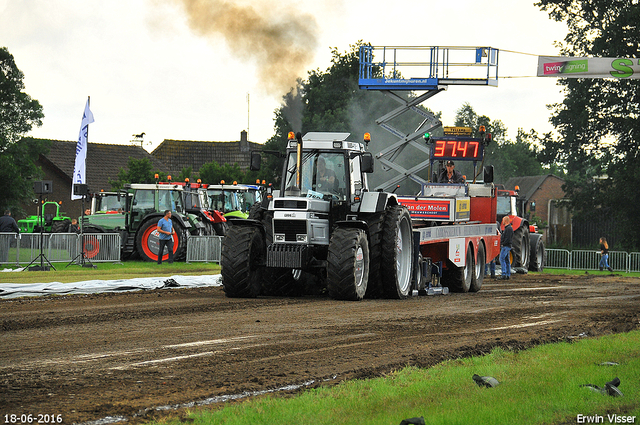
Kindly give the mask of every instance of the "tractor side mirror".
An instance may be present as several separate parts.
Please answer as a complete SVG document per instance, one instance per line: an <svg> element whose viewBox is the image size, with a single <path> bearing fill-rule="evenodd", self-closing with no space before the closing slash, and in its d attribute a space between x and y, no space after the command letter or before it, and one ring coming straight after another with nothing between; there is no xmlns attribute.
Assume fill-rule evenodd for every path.
<svg viewBox="0 0 640 425"><path fill-rule="evenodd" d="M256 171L260 170L262 161L261 154L258 152L251 152L250 170L252 171Z"/></svg>
<svg viewBox="0 0 640 425"><path fill-rule="evenodd" d="M361 159L361 166L362 172L367 173L373 173L374 171L374 163L372 154L370 152L366 152L362 154Z"/></svg>
<svg viewBox="0 0 640 425"><path fill-rule="evenodd" d="M483 177L484 183L492 183L494 180L494 168L493 164L488 166L484 166L483 171Z"/></svg>

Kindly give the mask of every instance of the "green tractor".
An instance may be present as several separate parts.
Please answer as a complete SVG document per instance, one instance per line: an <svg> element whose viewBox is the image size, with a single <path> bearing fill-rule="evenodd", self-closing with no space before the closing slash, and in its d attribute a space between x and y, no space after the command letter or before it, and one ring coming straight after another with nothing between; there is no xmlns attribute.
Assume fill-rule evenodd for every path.
<svg viewBox="0 0 640 425"><path fill-rule="evenodd" d="M60 211L61 202L48 201L43 203L39 208L39 215L29 216L23 219L17 221L21 233L40 233L41 231L45 233L62 233L67 232L72 219L66 216L65 213Z"/></svg>
<svg viewBox="0 0 640 425"><path fill-rule="evenodd" d="M186 258L186 246L188 235L198 236L205 234L205 227L201 220L196 215L188 213L184 205L184 200L182 193L185 188L177 184L126 184L119 193L105 193L96 195L92 204L92 214L83 216L83 233L119 233L121 237L121 247L122 257L127 258L136 252L144 261L157 261L159 253L159 233L157 229L157 223L163 216L165 210L171 210L173 225L176 232L174 236L174 254L176 261ZM167 259L168 253L162 258Z"/></svg>
<svg viewBox="0 0 640 425"><path fill-rule="evenodd" d="M207 185L207 193L209 197L211 209L222 212L225 218L241 218L246 219L249 215L249 211L252 205L261 199L257 186L249 186L235 183L232 185L222 183L218 185Z"/></svg>

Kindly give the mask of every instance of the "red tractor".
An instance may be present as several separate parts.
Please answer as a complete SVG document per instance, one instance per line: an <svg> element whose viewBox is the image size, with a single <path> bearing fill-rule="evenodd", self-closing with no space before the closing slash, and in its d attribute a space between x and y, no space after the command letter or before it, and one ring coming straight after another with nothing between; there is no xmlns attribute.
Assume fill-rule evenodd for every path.
<svg viewBox="0 0 640 425"><path fill-rule="evenodd" d="M524 218L524 208L527 202L522 198L518 198L518 185L514 190L498 189L497 210L497 217L499 224L504 216L509 216L514 232L510 261L512 266L516 272L525 273L528 271L543 271L545 260L545 249L541 234L537 232L537 226L530 224L527 218Z"/></svg>
<svg viewBox="0 0 640 425"><path fill-rule="evenodd" d="M227 227L226 219L221 212L210 208L209 198L207 194L207 184L202 184L199 178L197 183L190 183L188 178L183 182L175 182L171 181L171 176L168 176L168 182L159 182L159 184L176 185L181 186L185 189L181 192L186 212L197 216L204 226L204 235L208 236L210 235L225 236Z"/></svg>

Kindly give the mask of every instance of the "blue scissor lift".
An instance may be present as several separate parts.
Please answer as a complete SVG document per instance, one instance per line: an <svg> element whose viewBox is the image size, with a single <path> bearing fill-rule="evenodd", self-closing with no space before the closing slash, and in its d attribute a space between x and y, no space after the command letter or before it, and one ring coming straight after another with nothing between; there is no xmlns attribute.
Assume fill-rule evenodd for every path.
<svg viewBox="0 0 640 425"><path fill-rule="evenodd" d="M429 166L429 159L407 169L394 162L406 147L410 144L430 156L430 147L419 141L425 132L432 132L443 124L433 115L416 106L453 85L498 86L498 49L487 47L448 47L444 46L414 47L388 46L384 47L368 46L361 46L359 53L359 88L367 90L378 90L398 102L400 106L377 119L376 123L399 139L397 142L377 153L376 157L387 171L392 169L400 173L377 188L388 190L408 178L422 185L428 182L416 174ZM410 110L421 116L423 120L416 130L407 133L393 127L388 122ZM407 100L394 91L424 91L424 93L414 98ZM406 75L417 75L417 77L406 77Z"/></svg>

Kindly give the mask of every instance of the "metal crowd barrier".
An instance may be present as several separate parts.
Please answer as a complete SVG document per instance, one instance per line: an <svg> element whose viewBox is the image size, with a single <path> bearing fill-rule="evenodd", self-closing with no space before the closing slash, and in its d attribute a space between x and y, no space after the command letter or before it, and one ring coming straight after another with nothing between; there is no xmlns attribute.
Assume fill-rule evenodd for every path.
<svg viewBox="0 0 640 425"><path fill-rule="evenodd" d="M558 249L546 249L545 252L546 257L545 260L545 267L552 268L562 268L569 269L571 266L571 254L568 250Z"/></svg>
<svg viewBox="0 0 640 425"><path fill-rule="evenodd" d="M20 266L31 263L42 253L50 263L59 262L74 262L79 264L82 259L80 254L84 245L85 259L94 262L117 262L121 261L120 240L120 234L114 233L83 234L81 239L81 235L73 233L23 233L19 234L11 233L0 233L0 264Z"/></svg>
<svg viewBox="0 0 640 425"><path fill-rule="evenodd" d="M19 264L18 249L18 241L16 233L0 233L0 265L15 265Z"/></svg>
<svg viewBox="0 0 640 425"><path fill-rule="evenodd" d="M629 254L629 271L632 272L640 272L640 253L638 252L633 252Z"/></svg>
<svg viewBox="0 0 640 425"><path fill-rule="evenodd" d="M569 251L561 249L546 249L546 260L545 267L550 268L557 268L581 270L599 270L600 251L588 250L579 250ZM636 272L640 272L640 253L636 252L629 253L621 251L610 251L609 256L608 263L615 271Z"/></svg>
<svg viewBox="0 0 640 425"><path fill-rule="evenodd" d="M220 262L221 258L221 252L222 236L189 236L187 244L187 249L186 262Z"/></svg>

